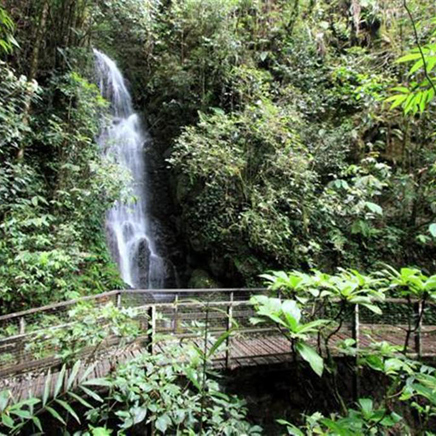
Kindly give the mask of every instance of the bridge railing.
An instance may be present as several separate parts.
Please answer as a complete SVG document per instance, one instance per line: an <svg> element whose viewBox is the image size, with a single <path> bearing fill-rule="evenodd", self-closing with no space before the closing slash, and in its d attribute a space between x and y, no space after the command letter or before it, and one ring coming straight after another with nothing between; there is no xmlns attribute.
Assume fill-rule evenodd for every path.
<svg viewBox="0 0 436 436"><path fill-rule="evenodd" d="M191 289L163 290L120 290L53 304L20 312L0 316L0 378L16 374L58 365L66 358L62 354L62 346L57 339L53 340L53 332L68 329L73 330L74 326L87 321L82 319L78 322L75 317L81 307L86 306L86 310L92 310L97 313L109 304L122 309L133 309L135 318L142 333L135 342L146 343L153 349L153 338L159 336L169 336L180 339L187 338L194 338L202 328L207 316L210 333L217 334L230 328L234 324L249 326L248 319L252 312L249 301L252 295L266 292L266 289L205 289L195 290ZM95 329L107 333L101 344L84 347L80 353L81 357L96 354L96 348L99 354L113 348L113 354L119 352L120 338L111 332L110 320L96 317L88 319ZM75 346L71 344L64 344L66 348Z"/></svg>
<svg viewBox="0 0 436 436"><path fill-rule="evenodd" d="M12 314L0 316L0 378L59 365L66 357L61 352L74 347L74 327L80 328L80 323L88 322L87 327L94 331L106 332L102 344L83 346L79 353L81 357L103 355L106 359L115 358L126 346L139 347L146 345L151 351L155 351L155 338L164 336L167 341L202 341L206 325L210 335L216 336L234 329L235 333L227 336L225 351L218 353L216 360L226 367L230 367L233 361L257 354L245 349L259 337L279 335L274 327L255 327L249 322L255 311L250 302L251 296L268 293L267 289L235 289L135 290L114 291L28 310ZM399 346L403 343L412 309L415 318L419 315L420 307L405 300L388 298L382 305L383 315L376 315L364 308L351 306L342 326L337 333L337 339L353 338L364 347L371 340L390 340ZM98 312L109 304L119 308L134 310L134 320L142 333L131 342L124 342L113 330L109 319L94 317L77 321L76 315L83 305ZM436 354L433 337L436 326L436 313L433 306L428 305L421 319L421 325L413 333L414 351L419 354ZM53 332L69 329L72 343L62 344L61 339L53 341ZM332 314L320 313L320 317L328 317ZM261 352L268 353L267 348Z"/></svg>

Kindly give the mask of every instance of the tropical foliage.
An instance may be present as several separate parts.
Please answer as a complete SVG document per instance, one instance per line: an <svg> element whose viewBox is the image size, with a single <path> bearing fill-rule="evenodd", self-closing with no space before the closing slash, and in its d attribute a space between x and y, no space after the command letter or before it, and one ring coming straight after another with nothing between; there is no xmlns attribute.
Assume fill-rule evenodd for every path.
<svg viewBox="0 0 436 436"><path fill-rule="evenodd" d="M427 277L418 270L405 268L400 271L388 268L373 276L364 276L355 271L343 271L339 274L332 276L316 271L312 274L275 272L264 276L273 295L279 294L281 298L264 296L251 299L257 310L257 317L252 319L252 323L269 322L288 338L295 357L300 356L318 376L323 376L330 380L332 395L337 402L340 411L326 416L318 412L303 417L304 425L298 426L280 418L278 422L287 428L288 434L296 436L320 434L349 435L392 434L391 432L403 434L428 434L436 405L433 388L436 382L435 369L409 357L409 342L411 333L416 333L422 319L423 309L417 319L414 315L414 304L421 304L436 299L435 276ZM407 297L409 306L409 319L404 348L385 342L378 342L372 339L369 345L363 346L355 339L349 338L335 344L331 340L350 319L346 306L358 307L382 316L389 306L383 305L387 296L394 297ZM347 404L347 398L340 391L338 381L341 373L336 360L331 358L334 350L353 359L357 378L365 370L382 374L387 383L382 384L378 390L379 398L357 398L356 407ZM418 420L402 415L405 410L415 409L419 416ZM329 311L332 305L338 307L335 312ZM320 314L328 319L319 319ZM312 343L317 346L309 346L310 338ZM358 387L354 395L359 395ZM330 312L330 317L325 316Z"/></svg>
<svg viewBox="0 0 436 436"><path fill-rule="evenodd" d="M206 355L192 345L168 346L165 354L154 355L146 352L124 364L119 365L112 373L103 378L90 378L97 364L89 364L83 372L83 361L76 360L70 370L65 364L55 379L48 373L42 398L35 398L30 394L27 400L15 401L9 390L0 393L0 430L13 435L33 428L42 432L56 431L64 432L78 425L83 431L78 434L107 435L115 431L119 434L126 434L133 429L148 431L153 427L155 434L247 435L258 436L262 433L262 428L249 423L244 401L223 391L209 371L210 358L222 341L219 337ZM104 338L83 329L83 320L73 325L89 337L88 344L98 345ZM117 330L110 332L125 340L132 339L132 329L121 324ZM89 325L91 320L102 322L92 310L80 308L86 315ZM67 326L54 336L68 336L72 342L78 343L70 334L71 330ZM123 319L113 313L115 308L107 306L103 312L111 312L111 321Z"/></svg>
<svg viewBox="0 0 436 436"><path fill-rule="evenodd" d="M274 2L269 9L256 2L229 2L230 17L226 18L227 8L217 18L212 3L194 2L183 13L177 8L168 13L177 26L170 35L182 45L171 50L178 85L190 90L189 102L196 102L197 120L177 134L169 161L174 172L174 191L182 216L180 229L193 253L207 256L209 271L230 282L236 278L245 283L253 283L258 274L271 267L292 268L321 267L327 269L345 264L361 269L372 268L375 263L420 264L433 269L434 232L430 231L434 213L434 156L432 85L434 32L430 3L409 2L407 11L402 2L356 1L349 8L336 2ZM208 26L219 25L220 44L211 39L198 41L191 37L193 20L184 19L192 10L207 16ZM177 88L166 85L162 98L173 90L164 111L172 111L171 122L187 123L190 106L186 103L187 95L177 95ZM204 44L213 53L207 59L221 59L220 51L227 49L226 62L218 62L214 70L208 65L200 72L207 77L194 85L185 86L205 49ZM421 119L405 116L395 107L402 105L408 115L427 110ZM167 64L166 58L153 77L160 77ZM221 24L226 20L230 25L236 15L239 25L232 28ZM416 61L407 76L403 66L410 61ZM385 101L394 101L391 111ZM216 91L217 79L223 85Z"/></svg>
<svg viewBox="0 0 436 436"><path fill-rule="evenodd" d="M125 71L137 106L155 141L147 154L153 161L153 218L163 218L167 225L162 239L171 243L182 284L258 285L265 280L271 295L253 298L254 324L276 329L288 342L296 363L328 384L330 413L320 411L295 420L279 416L282 431L295 435L431 434L436 414L435 369L422 363L420 349L412 360L412 341L436 296L436 187L435 106L436 86L436 4L430 0L2 0L0 12L0 314L124 287L105 241L104 214L116 200L133 201L124 187L130 176L109 156L102 156L95 139L106 118L108 103L102 98L94 82L92 46L108 52ZM43 358L47 343L65 365L52 392L47 384L43 397L17 401L7 392L0 394L1 433L46 432L44 416L59 433L76 429L84 435L106 435L153 427L158 434L260 434L263 430L253 424L243 401L223 391L218 376L208 372L209 354L188 347L157 356L149 353L116 367L104 379L90 380L80 374L77 359L84 350L95 350L112 337L123 338L120 347L138 340L137 313L108 304L97 309L83 304L67 314L67 327L55 330L45 328L25 352ZM372 341L366 348L350 338L338 344L335 336L359 313L375 319L386 314L406 332L402 346ZM356 395L352 402L342 394L339 383L345 374L333 354L341 353L353 375L365 373L384 380L377 395ZM391 313L386 298L402 298L406 311ZM213 352L228 339L220 337Z"/></svg>

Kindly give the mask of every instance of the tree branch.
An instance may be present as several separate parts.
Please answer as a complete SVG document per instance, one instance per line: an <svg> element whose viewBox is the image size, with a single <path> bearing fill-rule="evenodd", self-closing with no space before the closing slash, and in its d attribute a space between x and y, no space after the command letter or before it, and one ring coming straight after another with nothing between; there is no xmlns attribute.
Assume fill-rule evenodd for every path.
<svg viewBox="0 0 436 436"><path fill-rule="evenodd" d="M424 73L426 78L429 82L436 96L436 86L433 81L428 72L427 67L427 61L421 45L414 18L412 13L408 5L407 0L403 0L403 4L405 9L406 10L412 25L413 30L415 39L417 45L423 62L424 68Z"/></svg>

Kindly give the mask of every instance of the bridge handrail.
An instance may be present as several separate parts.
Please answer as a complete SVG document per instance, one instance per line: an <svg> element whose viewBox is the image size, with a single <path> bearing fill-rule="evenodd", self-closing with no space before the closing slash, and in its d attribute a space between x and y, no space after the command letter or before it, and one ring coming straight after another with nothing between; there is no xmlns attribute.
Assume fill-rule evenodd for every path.
<svg viewBox="0 0 436 436"><path fill-rule="evenodd" d="M71 306L81 302L104 299L110 297L116 297L124 295L145 294L185 294L189 293L196 294L219 293L246 292L267 292L266 288L212 288L210 289L138 289L116 290L94 295L86 296L75 299L60 302L23 311L2 315L0 317L0 322L7 321L33 314Z"/></svg>
<svg viewBox="0 0 436 436"><path fill-rule="evenodd" d="M193 288L189 289L138 289L116 290L89 296L85 296L75 299L60 302L34 308L23 311L2 315L0 317L0 322L11 320L33 314L71 306L81 302L97 300L115 296L116 297L124 295L144 294L186 294L190 293L195 294L220 293L245 292L249 293L256 292L266 292L268 288L218 288L196 289ZM407 304L411 303L414 304L418 303L418 300L408 300L405 298L387 298L380 303ZM426 305L436 305L436 302L431 301L427 301Z"/></svg>

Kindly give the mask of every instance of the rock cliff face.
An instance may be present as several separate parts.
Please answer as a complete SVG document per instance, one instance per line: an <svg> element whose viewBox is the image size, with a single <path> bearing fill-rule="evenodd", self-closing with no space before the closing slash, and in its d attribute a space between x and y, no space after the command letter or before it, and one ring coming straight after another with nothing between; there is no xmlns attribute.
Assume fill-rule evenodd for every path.
<svg viewBox="0 0 436 436"><path fill-rule="evenodd" d="M186 287L190 276L187 272L186 249L179 230L176 208L171 189L170 176L170 172L166 160L168 156L167 144L158 140L151 140L148 144L145 151L149 164L147 169L147 173L149 184L149 211L153 230L158 249L162 252L165 263L164 267L167 278L165 284L165 288L181 288ZM147 119L144 113L142 118Z"/></svg>
<svg viewBox="0 0 436 436"><path fill-rule="evenodd" d="M189 240L186 236L186 227L190 223L184 223L181 218L180 204L190 200L182 193L186 182L182 179L175 179L169 167L167 159L170 155L170 149L165 141L158 137L147 146L146 153L149 164L148 175L150 190L149 206L152 226L153 222L157 246L168 261L166 266L167 278L166 287L210 288L233 284L234 283L224 260L215 258L205 252L200 240Z"/></svg>
<svg viewBox="0 0 436 436"><path fill-rule="evenodd" d="M183 222L181 206L190 200L187 196L187 180L174 174L167 160L171 154L173 138L165 132L150 126L149 130L152 138L147 144L145 152L148 164L147 173L149 188L149 209L150 221L155 237L157 247L167 261L165 266L167 274L166 288L208 288L235 285L239 283L229 270L224 259L213 258L210 253L205 252L202 241L188 238L186 229L189 223ZM153 118L146 112L142 112L141 117L145 123Z"/></svg>

